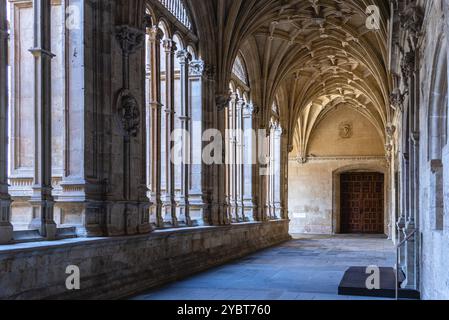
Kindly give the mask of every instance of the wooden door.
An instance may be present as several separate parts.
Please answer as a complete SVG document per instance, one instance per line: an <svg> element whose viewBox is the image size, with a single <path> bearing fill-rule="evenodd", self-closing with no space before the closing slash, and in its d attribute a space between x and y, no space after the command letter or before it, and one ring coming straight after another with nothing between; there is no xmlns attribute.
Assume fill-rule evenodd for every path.
<svg viewBox="0 0 449 320"><path fill-rule="evenodd" d="M341 175L341 229L342 233L373 234L384 234L384 175L379 173L348 173Z"/></svg>

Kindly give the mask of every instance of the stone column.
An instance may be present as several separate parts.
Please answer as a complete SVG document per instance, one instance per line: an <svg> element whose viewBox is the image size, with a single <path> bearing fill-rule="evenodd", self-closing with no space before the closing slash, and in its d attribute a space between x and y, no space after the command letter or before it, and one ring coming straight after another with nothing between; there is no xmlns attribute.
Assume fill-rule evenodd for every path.
<svg viewBox="0 0 449 320"><path fill-rule="evenodd" d="M34 76L35 80L34 95L35 119L35 141L34 164L34 180L33 193L30 202L33 207L33 216L35 219L34 226L40 230L41 235L50 240L56 238L56 224L54 221L54 200L52 194L52 150L51 146L52 140L51 105L51 60L54 56L51 52L51 0L33 0L34 16L34 48L29 50L34 55L35 65Z"/></svg>
<svg viewBox="0 0 449 320"><path fill-rule="evenodd" d="M279 127L277 127L274 132L274 153L273 157L274 161L273 176L272 175L273 181L273 215L275 219L281 219L281 213L282 209L281 204L281 143L282 129Z"/></svg>
<svg viewBox="0 0 449 320"><path fill-rule="evenodd" d="M206 197L206 189L203 183L204 182L203 175L205 173L202 167L202 154L204 145L202 140L203 130L206 121L205 116L203 97L206 90L202 90L207 80L205 73L206 66L202 60L193 60L190 64L189 68L190 96L190 106L192 117L193 127L191 131L192 151L192 156L193 162L191 168L191 188L189 192L190 206L190 215L194 226L202 226L206 224L208 219L205 216L206 212L205 207Z"/></svg>
<svg viewBox="0 0 449 320"><path fill-rule="evenodd" d="M243 121L243 108L246 102L242 99L238 99L236 106L236 196L237 218L238 222L244 222L246 219L244 213L244 205L243 192L244 188L243 183L244 183L243 176Z"/></svg>
<svg viewBox="0 0 449 320"><path fill-rule="evenodd" d="M275 144L275 136L276 132L273 126L270 131L270 139L269 152L270 156L269 173L269 180L268 187L269 201L267 204L269 208L269 216L270 220L274 220L275 218L275 211L274 207L275 199L274 197L275 193L275 163L276 159Z"/></svg>
<svg viewBox="0 0 449 320"><path fill-rule="evenodd" d="M214 139L221 139L222 153L220 156L219 163L215 163L213 167L213 175L216 181L211 185L212 189L212 219L213 225L228 225L232 223L231 214L231 204L230 200L231 192L230 186L231 184L229 179L230 175L230 168L229 164L230 160L230 154L229 150L230 146L230 137L228 133L229 124L230 100L230 96L228 92L227 94L219 94L215 96L216 111L213 115L213 127L217 132L217 137Z"/></svg>
<svg viewBox="0 0 449 320"><path fill-rule="evenodd" d="M0 244L5 244L11 241L13 237L13 227L10 221L10 212L11 198L8 192L8 63L7 59L8 49L8 34L6 8L6 0L0 0Z"/></svg>
<svg viewBox="0 0 449 320"><path fill-rule="evenodd" d="M231 223L237 223L238 221L237 211L236 182L237 175L236 172L236 135L235 137L236 129L236 119L235 121L236 107L238 97L235 93L231 94L231 98L228 110L228 124L227 129L228 141L227 160L228 158L227 168L228 168L227 172L229 186L228 187L229 191L228 200L228 208L229 218Z"/></svg>
<svg viewBox="0 0 449 320"><path fill-rule="evenodd" d="M171 156L171 152L174 148L174 142L172 138L172 134L175 128L175 76L174 57L177 49L176 44L173 40L168 39L163 42L166 58L166 64L165 68L166 72L166 104L165 108L166 116L165 134L166 150L165 161L166 159L165 173L166 187L165 198L163 202L164 212L164 225L176 227L178 223L176 215L175 190L175 166Z"/></svg>
<svg viewBox="0 0 449 320"><path fill-rule="evenodd" d="M260 131L258 135L258 144L259 178L259 194L258 198L259 214L259 221L265 222L268 220L269 208L267 204L269 201L269 188L268 190L270 164L269 163L269 145L270 141L269 134L269 130L262 125ZM262 116L261 121L264 121Z"/></svg>
<svg viewBox="0 0 449 320"><path fill-rule="evenodd" d="M289 153L289 141L288 143L289 135L288 130L283 129L281 135L281 150L280 179L280 186L281 194L280 196L281 214L280 218L285 220L289 219L288 210L289 209L288 204L288 185Z"/></svg>
<svg viewBox="0 0 449 320"><path fill-rule="evenodd" d="M179 118L181 122L182 131L183 131L181 177L181 195L179 201L179 215L178 220L180 224L190 226L191 222L189 208L190 173L191 151L190 137L191 123L191 116L189 108L189 81L188 77L189 73L189 65L192 58L190 54L185 50L178 51L177 55L181 68L181 114Z"/></svg>
<svg viewBox="0 0 449 320"><path fill-rule="evenodd" d="M253 130L254 114L254 106L251 104L246 104L242 112L243 122L244 139L243 146L243 166L244 164L243 173L243 197L244 215L247 221L254 221L257 219L256 204L253 195L253 170L255 154L255 144L256 134Z"/></svg>
<svg viewBox="0 0 449 320"><path fill-rule="evenodd" d="M161 111L162 107L161 98L161 70L160 66L161 56L161 48L160 43L163 36L162 31L156 26L149 29L150 53L151 77L151 129L150 154L149 158L151 159L151 201L152 203L151 214L155 220L156 227L163 227L161 191Z"/></svg>

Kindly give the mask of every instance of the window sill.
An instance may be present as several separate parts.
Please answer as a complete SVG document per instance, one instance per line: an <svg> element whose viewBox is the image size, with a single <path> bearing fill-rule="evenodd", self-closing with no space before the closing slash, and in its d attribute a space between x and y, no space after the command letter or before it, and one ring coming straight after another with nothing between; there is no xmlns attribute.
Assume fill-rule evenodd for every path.
<svg viewBox="0 0 449 320"><path fill-rule="evenodd" d="M49 241L41 237L33 237L29 236L19 241L14 241L13 243L6 245L0 245L0 259L2 254L14 254L36 250L42 250L54 248L59 248L75 246L82 244L88 245L93 244L100 244L115 241L127 241L135 239L147 238L149 239L154 238L169 237L175 235L193 233L204 233L216 231L225 228L244 228L253 225L274 224L286 222L287 220L280 219L266 222L250 222L234 224L226 226L206 226L164 229L159 229L147 234L128 236L108 237L86 238L80 238L63 234L53 241Z"/></svg>

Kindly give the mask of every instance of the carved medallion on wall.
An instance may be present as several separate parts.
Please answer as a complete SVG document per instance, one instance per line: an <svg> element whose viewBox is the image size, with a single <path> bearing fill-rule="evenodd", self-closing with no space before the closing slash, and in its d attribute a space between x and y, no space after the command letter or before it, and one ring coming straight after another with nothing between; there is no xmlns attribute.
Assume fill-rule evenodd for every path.
<svg viewBox="0 0 449 320"><path fill-rule="evenodd" d="M137 100L132 95L129 90L124 89L120 91L117 101L117 113L120 124L125 136L129 138L133 137L137 137L139 131L140 123L140 112Z"/></svg>
<svg viewBox="0 0 449 320"><path fill-rule="evenodd" d="M353 124L350 122L344 122L339 125L339 134L340 138L346 139L350 139L353 135Z"/></svg>

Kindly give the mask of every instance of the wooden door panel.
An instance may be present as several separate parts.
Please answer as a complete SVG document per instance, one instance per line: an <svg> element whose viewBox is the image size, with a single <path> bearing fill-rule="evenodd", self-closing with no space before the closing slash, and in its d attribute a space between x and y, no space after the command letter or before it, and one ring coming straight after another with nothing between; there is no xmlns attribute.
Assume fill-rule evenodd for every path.
<svg viewBox="0 0 449 320"><path fill-rule="evenodd" d="M384 175L377 173L349 173L341 175L341 211L342 233L384 233Z"/></svg>

